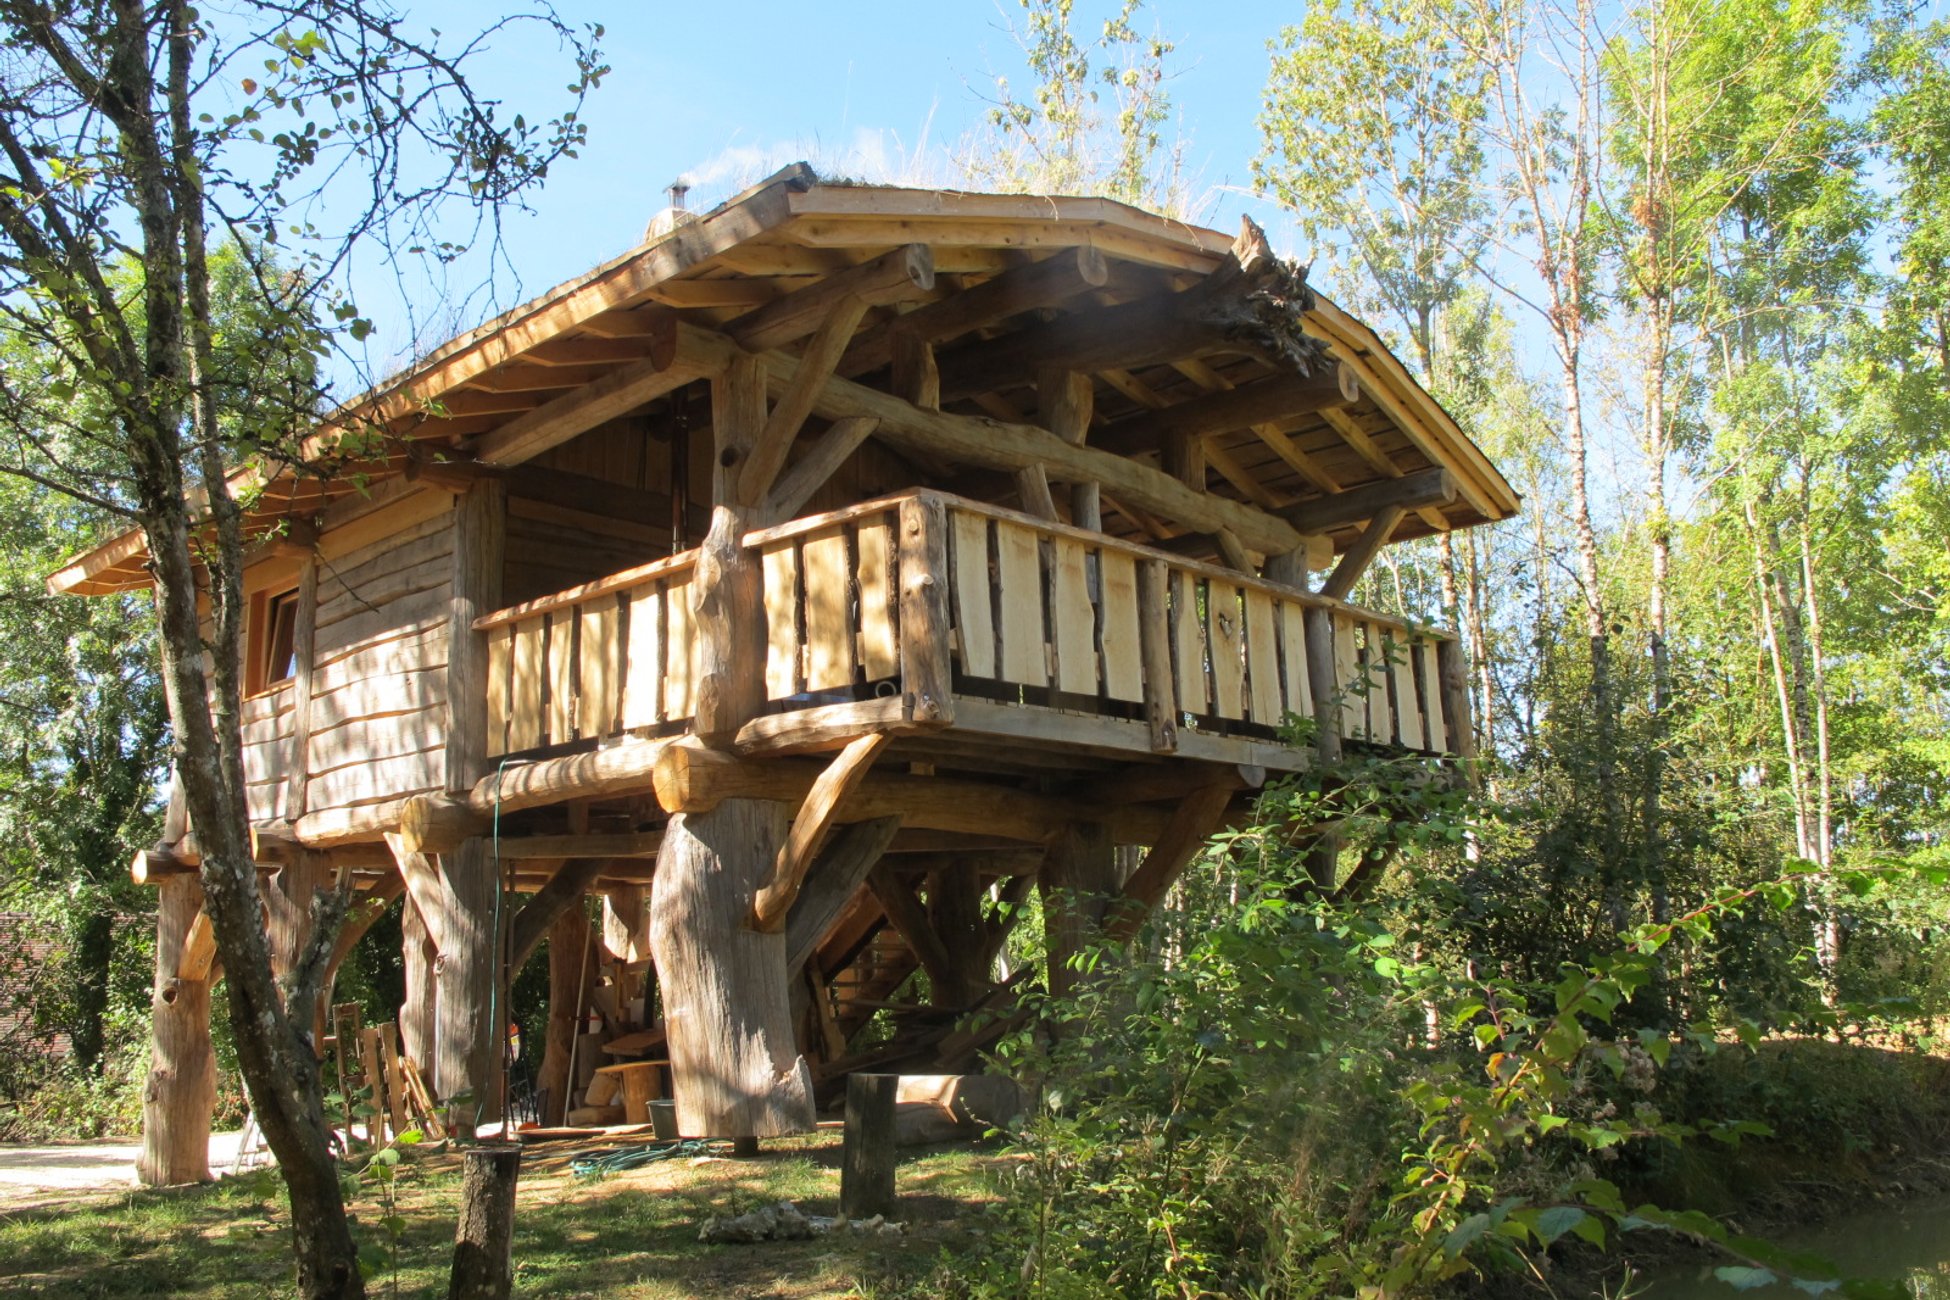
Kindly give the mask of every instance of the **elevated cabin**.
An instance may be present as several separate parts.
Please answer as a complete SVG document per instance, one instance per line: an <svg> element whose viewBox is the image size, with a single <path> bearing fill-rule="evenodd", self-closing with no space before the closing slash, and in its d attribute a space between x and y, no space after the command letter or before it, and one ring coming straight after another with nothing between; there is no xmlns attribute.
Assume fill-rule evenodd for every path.
<svg viewBox="0 0 1950 1300"><path fill-rule="evenodd" d="M254 841L271 885L274 949L288 956L310 890L349 869L374 902L407 895L409 1000L400 1029L441 1095L480 1089L496 1043L487 990L550 933L557 1009L542 1077L558 1115L578 1085L564 1063L590 987L607 1025L668 1062L685 1132L759 1137L808 1123L812 1098L853 1068L962 1068L991 1038L966 1013L1008 1002L992 971L1016 901L1043 888L1055 961L1099 925L1126 932L1261 782L1351 744L1461 756L1472 749L1460 661L1451 634L1352 606L1344 599L1383 544L1502 519L1518 507L1509 485L1369 329L1314 292L1249 224L1237 239L1099 199L946 193L828 184L794 166L705 215L671 214L666 233L447 345L327 421L313 440L323 454L338 430L380 428L390 455L323 473L257 472L244 734ZM137 868L189 900L165 910L161 979L211 973L195 932L194 831L178 821ZM144 585L143 541L131 533L78 558L49 581L86 595ZM501 879L525 895L498 957L490 919ZM856 1051L853 1038L882 1009L897 1017L893 1039ZM601 894L604 919L589 943L580 899ZM1315 720L1317 739L1292 744L1292 717ZM901 995L919 969L927 998Z"/></svg>

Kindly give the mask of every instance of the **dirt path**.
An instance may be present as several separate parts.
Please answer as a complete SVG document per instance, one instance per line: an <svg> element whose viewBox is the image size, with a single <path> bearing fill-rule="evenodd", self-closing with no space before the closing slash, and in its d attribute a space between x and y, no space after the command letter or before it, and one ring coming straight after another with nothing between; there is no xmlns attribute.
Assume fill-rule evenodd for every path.
<svg viewBox="0 0 1950 1300"><path fill-rule="evenodd" d="M138 1186L134 1164L141 1148L136 1143L96 1142L48 1146L0 1145L0 1213L82 1201L125 1192ZM238 1165L240 1132L213 1133L210 1144L210 1167L214 1174L231 1173Z"/></svg>

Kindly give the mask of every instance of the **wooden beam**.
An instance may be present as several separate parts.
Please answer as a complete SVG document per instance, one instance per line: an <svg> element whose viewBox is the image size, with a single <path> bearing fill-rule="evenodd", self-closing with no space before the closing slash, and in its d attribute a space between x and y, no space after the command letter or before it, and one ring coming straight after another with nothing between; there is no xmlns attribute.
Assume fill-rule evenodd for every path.
<svg viewBox="0 0 1950 1300"><path fill-rule="evenodd" d="M351 910L342 922L327 963L327 982L335 974L360 940L404 891L404 880L397 874L392 874L381 881L370 891L353 901Z"/></svg>
<svg viewBox="0 0 1950 1300"><path fill-rule="evenodd" d="M1046 367L1039 372L1037 381L1038 413L1041 424L1070 444L1080 446L1087 440L1094 414L1094 386L1090 376L1081 372ZM1102 527L1101 486L1094 480L1073 483L1071 497L1071 520L1078 527L1100 532Z"/></svg>
<svg viewBox="0 0 1950 1300"><path fill-rule="evenodd" d="M207 910L199 908L190 925L183 943L176 973L178 979L187 982L200 982L209 978L216 961L216 942L211 921Z"/></svg>
<svg viewBox="0 0 1950 1300"><path fill-rule="evenodd" d="M662 831L613 833L581 833L526 835L500 838L495 841L495 852L503 859L522 861L557 859L594 858L609 861L617 859L655 859L662 840Z"/></svg>
<svg viewBox="0 0 1950 1300"><path fill-rule="evenodd" d="M474 439L471 446L477 460L490 465L517 465L608 421L626 414L648 402L714 372L720 366L716 348L707 357L685 349L674 317L670 317L671 343L667 349L660 344L648 359L615 369L601 379L548 402Z"/></svg>
<svg viewBox="0 0 1950 1300"><path fill-rule="evenodd" d="M1283 513L1299 531L1316 533L1367 521L1391 506L1413 511L1425 506L1446 505L1457 498L1457 486L1454 475L1446 468L1432 467L1402 477L1350 489L1339 494L1296 504Z"/></svg>
<svg viewBox="0 0 1950 1300"><path fill-rule="evenodd" d="M752 921L754 928L762 932L781 931L807 874L832 827L841 802L860 782L891 738L884 733L862 736L846 746L813 783L797 813L785 843L779 848L770 878L755 894Z"/></svg>
<svg viewBox="0 0 1950 1300"><path fill-rule="evenodd" d="M1078 295L1103 286L1109 278L1109 264L1101 252L1088 246L1060 251L1046 259L1000 272L988 280L941 300L915 308L889 325L867 333L855 342L840 365L840 373L850 378L887 366L894 358L896 332L905 333L924 343L942 342L1027 311L1055 306Z"/></svg>
<svg viewBox="0 0 1950 1300"><path fill-rule="evenodd" d="M815 395L832 374L868 305L860 296L848 294L834 301L826 318L806 348L796 374L770 412L737 479L737 499L741 504L756 505L770 492L810 412Z"/></svg>
<svg viewBox="0 0 1950 1300"><path fill-rule="evenodd" d="M1026 466L1016 471L1016 483L1022 510L1027 514L1049 522L1062 522L1056 510L1047 475L1043 466L1039 464Z"/></svg>
<svg viewBox="0 0 1950 1300"><path fill-rule="evenodd" d="M931 980L940 988L953 982L953 962L929 921L924 907L909 886L890 870L884 860L868 873L867 885L888 916L889 921L914 953Z"/></svg>
<svg viewBox="0 0 1950 1300"><path fill-rule="evenodd" d="M1325 347L1304 337L1300 317L1313 300L1301 273L1272 256L1262 233L1248 224L1229 262L1183 292L1158 294L1131 302L1076 313L961 348L942 360L944 401L1010 388L1029 379L1041 365L1091 371L1109 367L1131 368L1219 351L1256 355L1279 370L1306 370L1319 362Z"/></svg>
<svg viewBox="0 0 1950 1300"><path fill-rule="evenodd" d="M1204 788L1184 798L1174 810L1164 831L1152 845L1142 862L1125 883L1120 902L1107 923L1107 936L1116 942L1133 935L1224 820L1234 788L1229 785L1220 784Z"/></svg>
<svg viewBox="0 0 1950 1300"><path fill-rule="evenodd" d="M902 821L897 815L846 826L832 836L807 875L786 919L787 975L799 971L822 942L893 841Z"/></svg>
<svg viewBox="0 0 1950 1300"><path fill-rule="evenodd" d="M868 417L838 419L813 443L804 456L778 479L759 511L761 522L768 525L792 519L812 496L865 441L879 424L877 419Z"/></svg>
<svg viewBox="0 0 1950 1300"><path fill-rule="evenodd" d="M1402 505L1387 505L1379 511L1342 555L1341 559L1322 585L1320 594L1336 600L1345 600L1383 546L1387 543L1406 512Z"/></svg>
<svg viewBox="0 0 1950 1300"><path fill-rule="evenodd" d="M542 939L561 916L572 907L579 907L586 892L595 882L606 862L598 857L567 860L514 916L509 931L508 975L511 980L520 971Z"/></svg>
<svg viewBox="0 0 1950 1300"><path fill-rule="evenodd" d="M489 749L487 710L488 682L488 648L486 635L473 630L474 621L501 605L507 513L506 487L498 481L479 482L454 502L446 677L445 787L450 791L465 791L487 772Z"/></svg>
<svg viewBox="0 0 1950 1300"><path fill-rule="evenodd" d="M932 291L935 279L933 251L925 244L908 244L847 270L831 273L814 283L736 318L725 330L740 347L756 353L776 348L813 334L832 314L835 306L850 296L872 307L913 300Z"/></svg>
<svg viewBox="0 0 1950 1300"><path fill-rule="evenodd" d="M1319 411L1325 407L1345 405L1357 400L1360 392L1345 367L1334 366L1327 373L1306 376L1278 375L1241 387L1130 415L1106 427L1097 436L1098 445L1125 455L1161 450L1173 436L1203 437Z"/></svg>
<svg viewBox="0 0 1950 1300"><path fill-rule="evenodd" d="M1012 471L1040 463L1051 476L1067 481L1096 481L1114 495L1150 512L1177 520L1195 531L1211 533L1228 526L1251 548L1268 554L1291 550L1302 544L1300 532L1287 522L1247 504L1191 489L1160 471L1112 453L1085 446L1073 446L1044 428L925 409L888 393L836 377L826 382L813 410L824 418L873 417L880 421L875 437L901 447L975 466ZM782 391L798 371L798 360L775 352L767 357L771 388ZM701 351L711 348L715 337L722 356L731 355L721 337L685 326L686 337Z"/></svg>

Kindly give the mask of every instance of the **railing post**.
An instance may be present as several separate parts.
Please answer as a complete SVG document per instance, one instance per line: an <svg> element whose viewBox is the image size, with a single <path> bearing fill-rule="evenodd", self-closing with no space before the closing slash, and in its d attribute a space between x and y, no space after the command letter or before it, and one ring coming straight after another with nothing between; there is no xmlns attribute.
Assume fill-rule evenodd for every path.
<svg viewBox="0 0 1950 1300"><path fill-rule="evenodd" d="M901 502L899 513L900 649L904 714L910 721L945 726L953 723L952 664L949 643L947 520L945 504L935 496L916 496Z"/></svg>
<svg viewBox="0 0 1950 1300"><path fill-rule="evenodd" d="M1303 610L1308 674L1313 715L1316 722L1316 749L1322 763L1338 762L1342 752L1341 715L1336 698L1344 684L1340 682L1333 641L1334 629L1331 608L1309 603Z"/></svg>
<svg viewBox="0 0 1950 1300"><path fill-rule="evenodd" d="M1176 752L1179 715L1172 668L1168 614L1168 576L1164 561L1153 559L1141 560L1138 570L1139 624L1143 697L1153 752L1168 753Z"/></svg>

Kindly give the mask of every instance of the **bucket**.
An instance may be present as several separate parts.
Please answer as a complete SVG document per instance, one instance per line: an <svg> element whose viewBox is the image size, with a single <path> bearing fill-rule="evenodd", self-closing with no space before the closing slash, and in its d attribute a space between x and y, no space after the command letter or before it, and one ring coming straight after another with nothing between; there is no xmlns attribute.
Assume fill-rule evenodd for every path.
<svg viewBox="0 0 1950 1300"><path fill-rule="evenodd" d="M648 1104L648 1112L655 1138L661 1141L675 1140L679 1137L674 1099L651 1100Z"/></svg>

